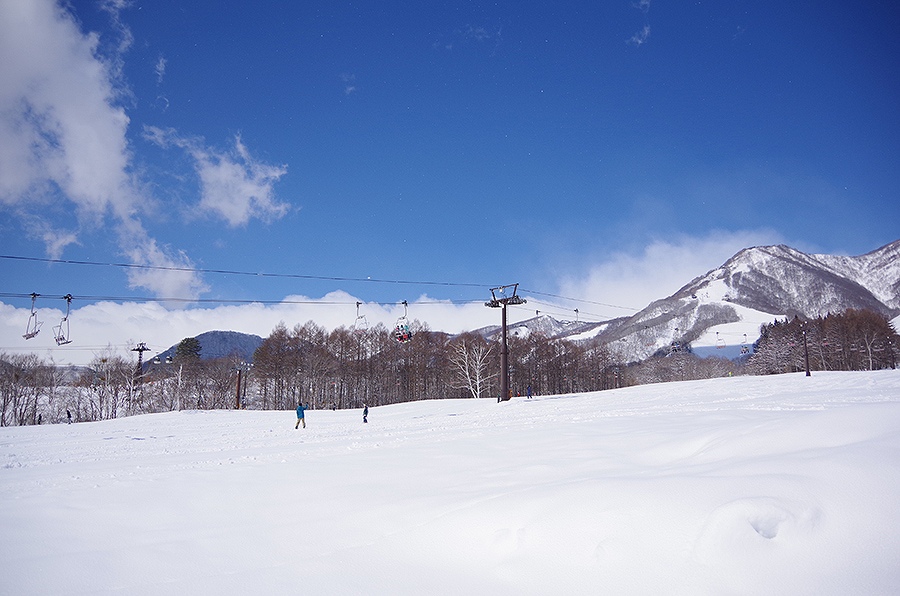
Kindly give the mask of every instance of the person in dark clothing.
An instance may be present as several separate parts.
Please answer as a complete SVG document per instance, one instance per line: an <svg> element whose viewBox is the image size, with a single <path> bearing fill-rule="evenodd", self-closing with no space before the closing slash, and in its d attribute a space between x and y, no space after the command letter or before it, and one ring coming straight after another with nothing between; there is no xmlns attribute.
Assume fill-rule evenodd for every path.
<svg viewBox="0 0 900 596"><path fill-rule="evenodd" d="M364 404L363 417L363 422L367 424L368 409L367 405Z"/></svg>
<svg viewBox="0 0 900 596"><path fill-rule="evenodd" d="M67 408L66 413L67 411L67 423L70 424L72 423L72 417L70 412Z"/></svg>

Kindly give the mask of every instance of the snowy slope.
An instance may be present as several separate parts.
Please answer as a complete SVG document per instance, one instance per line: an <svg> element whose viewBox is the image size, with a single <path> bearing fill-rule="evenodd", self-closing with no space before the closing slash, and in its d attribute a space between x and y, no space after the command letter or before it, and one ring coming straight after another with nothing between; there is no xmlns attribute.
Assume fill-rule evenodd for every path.
<svg viewBox="0 0 900 596"><path fill-rule="evenodd" d="M644 386L598 393L517 399L500 404L490 400L445 400L371 408L367 425L358 411L310 411L307 429L294 430L293 412L185 411L85 424L0 428L0 574L3 594L42 594L887 594L900 592L900 522L894 502L900 491L900 371L731 378Z"/></svg>
<svg viewBox="0 0 900 596"><path fill-rule="evenodd" d="M626 361L643 359L675 342L690 343L693 347L714 346L729 335L732 342L746 333L751 344L758 338L760 324L795 315L814 317L851 308L872 310L890 316L900 314L900 240L864 255L855 257L807 254L783 245L743 249L721 266L693 280L671 296L654 302L630 318L610 324L600 337L608 342L616 355Z"/></svg>

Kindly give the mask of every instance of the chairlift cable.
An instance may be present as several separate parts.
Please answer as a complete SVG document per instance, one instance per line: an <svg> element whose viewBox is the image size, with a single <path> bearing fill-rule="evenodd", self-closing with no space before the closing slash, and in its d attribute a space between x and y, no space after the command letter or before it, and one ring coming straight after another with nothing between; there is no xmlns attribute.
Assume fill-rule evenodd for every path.
<svg viewBox="0 0 900 596"><path fill-rule="evenodd" d="M306 274L255 272L236 270L136 264L112 262L44 258L15 255L0 255L0 259L59 264L115 267L119 268L229 275L237 275L254 277L299 279L325 281L371 283L449 287L483 288L489 285L481 283L438 281L430 280L402 280L366 277L361 278L342 276L323 276ZM637 312L641 309L584 299L564 296L558 294L522 289L521 292L571 301ZM155 299L159 301L186 302L202 302L204 300L179 298L174 299ZM222 300L208 300L212 302L227 302ZM253 302L266 302L262 301L249 301Z"/></svg>
<svg viewBox="0 0 900 596"><path fill-rule="evenodd" d="M215 274L276 278L301 279L327 281L360 282L373 283L441 286L450 287L461 287L484 288L487 284L456 282L445 282L426 280L396 280L376 278L360 278L337 276L322 276L306 274L254 272L235 270L153 265L131 264L125 263L42 258L10 255L0 255L0 259L5 259L47 263L98 266L102 266L132 269Z"/></svg>

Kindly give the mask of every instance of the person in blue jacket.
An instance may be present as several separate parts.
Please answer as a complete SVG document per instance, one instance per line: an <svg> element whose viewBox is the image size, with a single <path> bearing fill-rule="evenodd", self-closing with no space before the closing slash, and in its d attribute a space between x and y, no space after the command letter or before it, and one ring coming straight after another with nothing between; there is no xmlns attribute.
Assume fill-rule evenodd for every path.
<svg viewBox="0 0 900 596"><path fill-rule="evenodd" d="M297 429L302 422L303 428L306 427L304 415L305 410L308 406L304 406L302 403L298 403L298 406L296 410L297 416L297 422L294 429Z"/></svg>

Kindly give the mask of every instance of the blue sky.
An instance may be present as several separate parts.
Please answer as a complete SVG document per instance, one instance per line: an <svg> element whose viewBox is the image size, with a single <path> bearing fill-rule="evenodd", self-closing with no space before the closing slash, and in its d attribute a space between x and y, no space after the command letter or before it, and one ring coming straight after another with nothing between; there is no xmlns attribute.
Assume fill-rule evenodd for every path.
<svg viewBox="0 0 900 596"><path fill-rule="evenodd" d="M626 315L671 292L749 245L783 242L805 251L861 255L900 237L900 42L895 34L900 9L890 2L681 2L614 0L587 2L270 2L90 1L0 0L0 254L11 256L130 264L154 269L90 266L0 259L0 293L279 301L289 295L320 299L336 290L368 303L487 299L492 285L519 282L524 289L588 301L551 299L536 308L563 313L576 308L597 318ZM256 277L203 273L210 270L296 274L312 277ZM434 282L439 285L352 282L367 278ZM27 300L10 296L2 301L18 309L31 307Z"/></svg>

